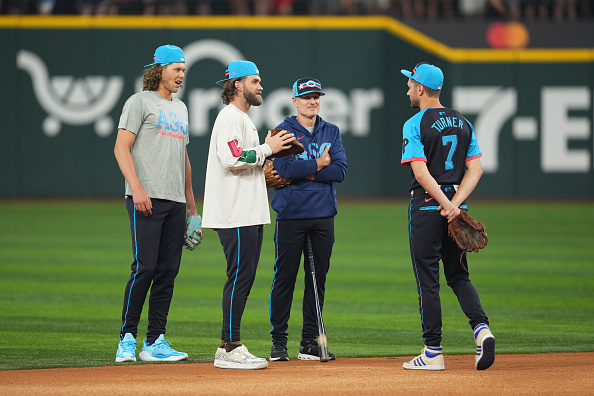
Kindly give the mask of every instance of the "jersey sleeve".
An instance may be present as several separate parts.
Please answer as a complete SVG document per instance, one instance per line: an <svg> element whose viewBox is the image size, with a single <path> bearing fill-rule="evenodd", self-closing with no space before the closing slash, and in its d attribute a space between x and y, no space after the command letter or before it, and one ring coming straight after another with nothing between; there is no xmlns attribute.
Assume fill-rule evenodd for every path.
<svg viewBox="0 0 594 396"><path fill-rule="evenodd" d="M137 135L140 130L142 123L144 118L142 114L142 104L139 95L132 95L125 103L123 107L122 113L118 125L118 129L124 129L129 131Z"/></svg>
<svg viewBox="0 0 594 396"><path fill-rule="evenodd" d="M218 134L216 143L217 149L217 154L222 165L228 169L242 169L257 166L262 166L266 160L273 152L267 144L259 145L255 147L243 147L244 144L242 136L242 125L235 123L229 123L220 129Z"/></svg>
<svg viewBox="0 0 594 396"><path fill-rule="evenodd" d="M417 117L413 117L404 124L403 131L402 152L401 165L410 166L410 163L416 161L421 161L428 162L424 151L424 147L421 141L420 129L420 125L417 121Z"/></svg>
<svg viewBox="0 0 594 396"><path fill-rule="evenodd" d="M469 146L466 158L466 161L469 161L478 158L482 157L482 153L480 150L474 131L474 129L471 123L466 120L470 126L471 128L471 137Z"/></svg>

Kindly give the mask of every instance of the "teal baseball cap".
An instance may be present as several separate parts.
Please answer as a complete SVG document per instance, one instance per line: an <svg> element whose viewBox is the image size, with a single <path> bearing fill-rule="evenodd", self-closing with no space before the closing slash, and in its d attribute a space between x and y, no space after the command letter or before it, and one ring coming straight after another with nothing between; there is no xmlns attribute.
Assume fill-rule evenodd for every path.
<svg viewBox="0 0 594 396"><path fill-rule="evenodd" d="M153 61L153 63L143 66L146 67L151 66L157 64L163 65L171 63L185 63L185 57L183 51L178 46L172 45L167 44L159 47L155 51Z"/></svg>
<svg viewBox="0 0 594 396"><path fill-rule="evenodd" d="M227 68L225 72L225 78L216 82L216 85L222 86L227 81L233 79L247 76L252 75L259 75L259 71L256 65L250 61L238 60L230 63Z"/></svg>
<svg viewBox="0 0 594 396"><path fill-rule="evenodd" d="M440 91L442 89L444 76L440 68L434 65L425 62L421 62L416 65L412 72L407 70L402 69L401 73L405 76L416 81L421 84L431 89Z"/></svg>
<svg viewBox="0 0 594 396"><path fill-rule="evenodd" d="M308 93L318 93L321 95L326 95L322 90L322 86L319 80L314 78L309 77L305 77L297 80L293 85L293 92L292 96L296 97L304 95Z"/></svg>

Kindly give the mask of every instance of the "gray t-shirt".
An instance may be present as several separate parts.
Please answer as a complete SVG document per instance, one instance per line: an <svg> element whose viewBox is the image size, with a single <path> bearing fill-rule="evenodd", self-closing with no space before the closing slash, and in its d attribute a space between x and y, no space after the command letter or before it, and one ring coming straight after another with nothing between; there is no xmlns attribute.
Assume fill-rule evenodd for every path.
<svg viewBox="0 0 594 396"><path fill-rule="evenodd" d="M133 95L126 101L119 121L118 128L127 130L137 135L131 150L131 153L137 177L145 190L151 198L168 200L185 203L185 146L189 143L188 122L188 115L186 105L176 98L169 102L154 91L144 91ZM125 195L132 195L132 189L126 180L125 185Z"/></svg>

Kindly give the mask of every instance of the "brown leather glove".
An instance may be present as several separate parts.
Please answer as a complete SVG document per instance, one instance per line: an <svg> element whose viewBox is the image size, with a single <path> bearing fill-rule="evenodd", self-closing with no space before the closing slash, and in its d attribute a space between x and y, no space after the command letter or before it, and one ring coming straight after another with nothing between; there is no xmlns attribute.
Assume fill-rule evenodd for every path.
<svg viewBox="0 0 594 396"><path fill-rule="evenodd" d="M273 175L273 170L275 171L273 163L271 163L264 171L266 183L267 188L274 188L275 190L289 185L291 184L292 180L283 178L276 171Z"/></svg>
<svg viewBox="0 0 594 396"><path fill-rule="evenodd" d="M478 252L487 245L488 241L486 230L484 226L481 222L478 222L464 210L460 210L460 215L454 218L449 224L448 233L454 240L461 250L468 252Z"/></svg>
<svg viewBox="0 0 594 396"><path fill-rule="evenodd" d="M304 148L302 144L296 140L290 143L291 147L271 155L269 158L279 158L291 155L296 155L300 154L304 152ZM288 132L279 128L276 128L271 131L271 136L273 136L280 132Z"/></svg>

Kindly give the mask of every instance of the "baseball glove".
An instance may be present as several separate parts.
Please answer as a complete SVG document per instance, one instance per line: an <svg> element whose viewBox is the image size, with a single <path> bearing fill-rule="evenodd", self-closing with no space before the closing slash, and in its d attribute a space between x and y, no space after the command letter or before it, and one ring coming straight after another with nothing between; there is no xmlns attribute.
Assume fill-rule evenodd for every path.
<svg viewBox="0 0 594 396"><path fill-rule="evenodd" d="M460 215L454 218L449 224L448 233L454 240L461 250L468 252L478 252L487 245L488 240L486 230L484 226L481 222L478 222L464 210L460 210Z"/></svg>
<svg viewBox="0 0 594 396"><path fill-rule="evenodd" d="M272 172L275 168L272 162L264 171L266 183L267 188L274 188L275 190L289 185L291 184L292 180L281 177L278 173L275 176Z"/></svg>
<svg viewBox="0 0 594 396"><path fill-rule="evenodd" d="M304 152L304 148L302 144L296 140L291 143L291 147L271 155L270 158L279 158L291 155L296 155L300 154ZM271 131L271 137L284 130L276 128Z"/></svg>
<svg viewBox="0 0 594 396"><path fill-rule="evenodd" d="M200 215L193 215L188 217L186 223L186 228L184 238L184 243L186 248L192 251L196 249L201 242L203 238L202 225L202 220Z"/></svg>

